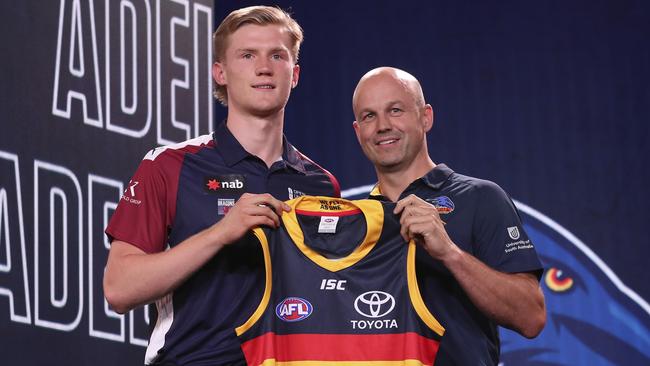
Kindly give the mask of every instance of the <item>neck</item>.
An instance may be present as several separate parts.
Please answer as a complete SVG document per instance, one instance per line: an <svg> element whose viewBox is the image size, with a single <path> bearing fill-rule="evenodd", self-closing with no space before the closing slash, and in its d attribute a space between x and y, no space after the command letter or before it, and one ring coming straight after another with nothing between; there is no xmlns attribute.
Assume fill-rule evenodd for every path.
<svg viewBox="0 0 650 366"><path fill-rule="evenodd" d="M391 201L396 202L407 187L414 181L425 175L437 165L427 155L421 159L417 159L410 165L401 169L394 169L378 167L376 166L375 168L378 180L378 185L382 195Z"/></svg>
<svg viewBox="0 0 650 366"><path fill-rule="evenodd" d="M229 111L227 119L227 125L229 130L247 152L256 156L263 160L269 168L282 154L284 109L272 116L260 117L249 115L245 116Z"/></svg>

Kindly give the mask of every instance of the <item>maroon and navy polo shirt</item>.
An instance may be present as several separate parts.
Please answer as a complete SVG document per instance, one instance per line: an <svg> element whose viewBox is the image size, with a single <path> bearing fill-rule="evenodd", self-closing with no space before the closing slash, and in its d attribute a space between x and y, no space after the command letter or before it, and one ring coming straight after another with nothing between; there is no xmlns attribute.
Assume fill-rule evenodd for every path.
<svg viewBox="0 0 650 366"><path fill-rule="evenodd" d="M226 123L221 123L214 132L179 144L156 148L147 153L130 181L106 230L109 239L127 242L149 253L157 253L174 246L220 220L243 193L269 193L279 200L291 199L305 194L340 197L340 189L337 181L330 173L306 157L284 139L282 159L275 162L270 168L259 158L248 153L228 130ZM157 318L147 350L145 364L160 363L184 365L216 365L241 364L245 362L234 330L259 302L264 289L264 270L262 250L251 235L224 248L176 290L156 302Z"/></svg>

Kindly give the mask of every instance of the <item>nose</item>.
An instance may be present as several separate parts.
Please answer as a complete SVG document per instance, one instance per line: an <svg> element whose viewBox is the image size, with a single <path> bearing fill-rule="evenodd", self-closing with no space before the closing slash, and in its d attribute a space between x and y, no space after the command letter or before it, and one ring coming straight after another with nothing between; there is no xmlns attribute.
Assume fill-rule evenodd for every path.
<svg viewBox="0 0 650 366"><path fill-rule="evenodd" d="M376 126L378 134L379 133L388 131L392 130L392 124L389 117L383 114L379 114L377 117Z"/></svg>
<svg viewBox="0 0 650 366"><path fill-rule="evenodd" d="M261 58L258 58L255 67L256 65L256 74L257 76L261 76L265 75L269 76L273 74L273 70L272 69L270 60L264 57L259 57Z"/></svg>

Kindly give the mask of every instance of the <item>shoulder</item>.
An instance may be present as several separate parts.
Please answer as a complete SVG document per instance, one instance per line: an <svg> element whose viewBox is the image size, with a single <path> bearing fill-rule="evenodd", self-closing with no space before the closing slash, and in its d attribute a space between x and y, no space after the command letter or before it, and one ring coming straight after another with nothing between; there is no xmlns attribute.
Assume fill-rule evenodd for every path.
<svg viewBox="0 0 650 366"><path fill-rule="evenodd" d="M212 134L207 134L175 144L158 147L152 149L144 156L143 161L161 162L171 157L180 156L187 154L194 154L205 148L210 148L214 146L214 140Z"/></svg>
<svg viewBox="0 0 650 366"><path fill-rule="evenodd" d="M141 162L139 169L146 169L152 172L170 173L179 171L187 155L197 154L205 149L212 149L215 145L214 140L211 134L207 134L175 144L157 147L150 150L146 153Z"/></svg>
<svg viewBox="0 0 650 366"><path fill-rule="evenodd" d="M456 173L454 173L450 178L450 184L459 186L461 188L465 188L468 194L474 195L487 198L507 198L508 196L506 192L496 183L492 181Z"/></svg>
<svg viewBox="0 0 650 366"><path fill-rule="evenodd" d="M325 178L331 185L334 191L334 196L340 196L340 186L338 181L336 177L329 171L317 163L293 146L291 144L290 148L293 152L293 154L298 163L298 165L302 166L304 173L308 176L319 176Z"/></svg>

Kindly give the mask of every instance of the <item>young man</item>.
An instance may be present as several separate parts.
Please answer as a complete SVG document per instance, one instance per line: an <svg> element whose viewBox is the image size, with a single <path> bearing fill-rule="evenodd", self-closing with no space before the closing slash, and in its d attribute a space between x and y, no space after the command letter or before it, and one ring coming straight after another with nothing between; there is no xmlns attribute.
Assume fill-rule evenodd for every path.
<svg viewBox="0 0 650 366"><path fill-rule="evenodd" d="M333 176L298 152L283 136L284 110L292 88L297 85L299 76L298 55L303 31L288 14L277 8L257 6L236 10L226 17L214 34L214 52L213 77L216 84L216 96L228 109L227 121L218 126L214 133L171 146L154 149L147 154L132 179L106 230L112 242L104 279L105 296L115 310L122 313L141 305L155 301L158 315L145 357L145 364L176 365L239 365L245 362L233 328L253 312L263 291L264 273L261 248L247 234L251 228L262 225L277 227L282 211L290 209L281 201L304 194L339 196L339 187Z"/></svg>
<svg viewBox="0 0 650 366"><path fill-rule="evenodd" d="M395 214L400 215L401 233L405 240L414 239L420 247L417 257L418 280L425 302L446 329L435 365L497 365L499 357L498 325L510 328L529 338L535 337L543 329L546 320L544 299L538 281L542 268L536 253L523 228L515 208L507 194L494 183L458 174L443 164L436 165L429 157L426 136L433 123L432 107L425 103L420 84L413 76L401 70L385 67L372 70L362 77L354 92L353 107L356 120L353 125L362 150L375 167L378 183L371 193L371 198L396 202Z"/></svg>

